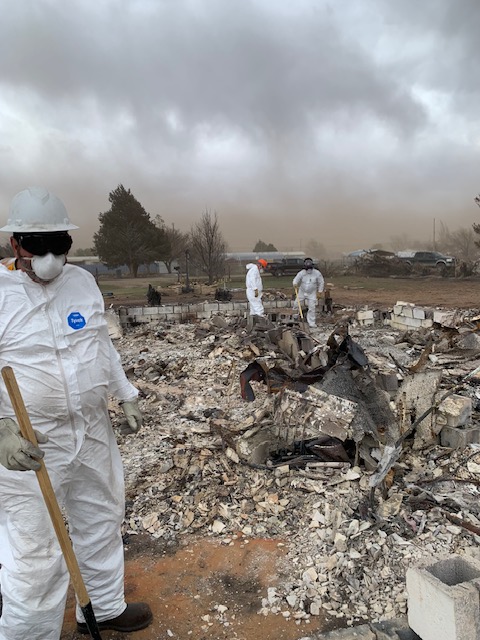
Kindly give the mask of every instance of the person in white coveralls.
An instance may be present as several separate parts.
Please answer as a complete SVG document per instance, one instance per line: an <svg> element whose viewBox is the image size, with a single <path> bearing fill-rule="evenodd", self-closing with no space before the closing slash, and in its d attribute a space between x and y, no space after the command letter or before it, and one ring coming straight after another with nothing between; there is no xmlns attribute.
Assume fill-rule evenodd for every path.
<svg viewBox="0 0 480 640"><path fill-rule="evenodd" d="M296 297L293 308L298 310L298 304L303 305L304 301L307 306L307 322L310 327L316 327L316 312L317 300L321 297L324 287L324 280L323 276L319 270L315 268L311 258L304 258L304 268L298 272L293 281Z"/></svg>
<svg viewBox="0 0 480 640"><path fill-rule="evenodd" d="M92 275L82 268L68 264L67 255L72 243L69 231L75 229L61 200L42 187L32 187L18 193L12 200L7 223L0 231L9 232L15 258L0 266L0 367L12 366L39 444L39 449L22 438L4 383L0 381L0 579L3 608L0 623L0 640L56 640L60 638L69 579L69 575L34 472L43 458L59 503L64 508L76 557L100 628L128 632L145 628L152 620L152 613L147 603L126 603L124 596L124 558L121 528L125 506L123 467L108 413L108 394L119 400L132 431L137 431L142 423L137 390L127 379L109 336L102 295ZM77 628L81 633L89 633L80 609L77 605Z"/></svg>
<svg viewBox="0 0 480 640"><path fill-rule="evenodd" d="M248 263L246 266L247 271L246 278L246 293L249 304L249 311L250 315L264 316L264 307L262 301L263 284L260 272L260 268L264 269L267 265L267 261L263 259L259 259L256 263Z"/></svg>

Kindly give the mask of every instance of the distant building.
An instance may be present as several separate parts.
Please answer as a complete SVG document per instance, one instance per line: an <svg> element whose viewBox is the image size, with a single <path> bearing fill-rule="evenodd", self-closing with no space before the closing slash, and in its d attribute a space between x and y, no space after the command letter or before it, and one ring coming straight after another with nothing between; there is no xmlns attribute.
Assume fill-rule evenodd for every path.
<svg viewBox="0 0 480 640"><path fill-rule="evenodd" d="M68 256L68 263L75 264L83 268L91 273L96 277L100 276L121 277L130 275L130 271L127 265L122 265L118 267L110 267L103 263L98 256ZM169 274L164 262L156 261L147 265L140 265L138 269L138 275L154 275ZM177 266L175 261L173 266ZM172 273L176 272L172 268Z"/></svg>

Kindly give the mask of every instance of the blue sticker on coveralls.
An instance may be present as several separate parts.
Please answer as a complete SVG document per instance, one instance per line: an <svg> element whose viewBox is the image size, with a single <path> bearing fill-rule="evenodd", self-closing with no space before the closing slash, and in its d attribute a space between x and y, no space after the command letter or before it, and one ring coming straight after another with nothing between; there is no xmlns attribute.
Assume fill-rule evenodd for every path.
<svg viewBox="0 0 480 640"><path fill-rule="evenodd" d="M86 323L86 321L84 317L78 312L72 312L67 318L69 326L75 330L81 329L81 328L85 327Z"/></svg>

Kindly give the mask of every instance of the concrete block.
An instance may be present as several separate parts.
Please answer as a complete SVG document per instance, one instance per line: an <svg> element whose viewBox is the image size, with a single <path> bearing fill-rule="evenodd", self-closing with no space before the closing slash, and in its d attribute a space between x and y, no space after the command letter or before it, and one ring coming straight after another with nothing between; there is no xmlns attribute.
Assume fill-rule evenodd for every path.
<svg viewBox="0 0 480 640"><path fill-rule="evenodd" d="M406 327L405 326L402 322L397 321L397 318L400 318L400 316L395 316L390 319L390 326L395 329L399 330L404 331Z"/></svg>
<svg viewBox="0 0 480 640"><path fill-rule="evenodd" d="M235 302L233 303L234 307L234 310L242 311L246 311L248 308L248 303L246 302Z"/></svg>
<svg viewBox="0 0 480 640"><path fill-rule="evenodd" d="M165 305L161 307L161 309L162 313L166 314L175 312L174 311L174 309L173 305Z"/></svg>
<svg viewBox="0 0 480 640"><path fill-rule="evenodd" d="M413 318L424 320L426 316L425 314L425 310L423 308L415 307L413 309Z"/></svg>
<svg viewBox="0 0 480 640"><path fill-rule="evenodd" d="M217 302L213 303L203 303L203 311L206 312L218 312L219 310L219 304L220 303Z"/></svg>
<svg viewBox="0 0 480 640"><path fill-rule="evenodd" d="M480 444L480 427L463 428L444 426L440 433L440 442L441 446L456 449L460 449L464 448L470 444Z"/></svg>
<svg viewBox="0 0 480 640"><path fill-rule="evenodd" d="M407 306L403 308L402 311L401 315L407 318L413 318L413 307Z"/></svg>
<svg viewBox="0 0 480 640"><path fill-rule="evenodd" d="M456 427L463 426L470 423L472 415L472 402L471 398L455 394L453 394L447 398L438 406L436 419L438 424L447 425L451 427Z"/></svg>
<svg viewBox="0 0 480 640"><path fill-rule="evenodd" d="M405 317L405 322L406 326L410 329L414 329L418 328L422 326L422 320L414 318L413 317Z"/></svg>
<svg viewBox="0 0 480 640"><path fill-rule="evenodd" d="M191 313L203 312L203 303L191 303L187 305L186 304L186 309ZM173 311L173 306L172 308L172 313Z"/></svg>
<svg viewBox="0 0 480 640"><path fill-rule="evenodd" d="M408 596L408 625L424 640L480 640L480 601L478 587L480 580L480 563L472 558L455 555L446 559L409 568L406 574L406 584Z"/></svg>
<svg viewBox="0 0 480 640"><path fill-rule="evenodd" d="M411 374L405 377L401 385L395 401L397 414L401 433L405 432L411 425L413 416L420 416L435 403L435 398L442 376L442 371L428 370ZM414 440L414 449L418 450L430 445L438 443L438 435L443 425L438 425L432 412L421 421L417 427Z"/></svg>
<svg viewBox="0 0 480 640"><path fill-rule="evenodd" d="M373 320L374 318L374 314L373 310L361 310L363 311L358 311L356 315L358 321L359 320Z"/></svg>
<svg viewBox="0 0 480 640"><path fill-rule="evenodd" d="M433 319L431 318L427 318L421 321L421 326L424 328L431 328L433 325Z"/></svg>
<svg viewBox="0 0 480 640"><path fill-rule="evenodd" d="M465 316L465 312L458 310L435 310L433 316L433 320L434 322L443 326L452 328L456 328L462 324Z"/></svg>
<svg viewBox="0 0 480 640"><path fill-rule="evenodd" d="M138 316L143 315L143 307L132 307L127 311L129 311L129 315L134 316Z"/></svg>

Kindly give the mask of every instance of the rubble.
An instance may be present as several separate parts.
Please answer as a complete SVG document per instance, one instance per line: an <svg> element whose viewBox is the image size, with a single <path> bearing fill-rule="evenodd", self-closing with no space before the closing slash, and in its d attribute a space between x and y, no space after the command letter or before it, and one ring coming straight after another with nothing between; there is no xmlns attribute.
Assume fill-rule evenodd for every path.
<svg viewBox="0 0 480 640"><path fill-rule="evenodd" d="M140 389L146 424L138 434L130 434L121 421L121 412L113 401L110 409L125 465L127 508L124 538L146 532L174 547L187 535L214 536L227 546L237 538L272 537L288 543L283 584L258 597L260 615L290 615L301 625L324 611L347 626L384 621L404 616L407 610L406 569L421 560L452 555L478 555L472 545L480 542L480 452L477 408L480 403L478 374L472 375L480 360L477 350L462 349L456 337L465 335L459 328L475 333L467 318L446 314L448 326L414 327L417 335L379 322L369 325L345 321L318 328L312 337L291 327L256 325L250 331L238 317L181 324L162 323L130 327L115 342L130 380ZM372 486L372 480L389 450L396 454L381 480ZM445 428L460 434L473 429L473 437L440 439ZM407 434L426 410L429 415ZM449 401L438 401L454 387ZM456 448L444 446L455 441Z"/></svg>

